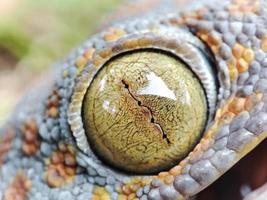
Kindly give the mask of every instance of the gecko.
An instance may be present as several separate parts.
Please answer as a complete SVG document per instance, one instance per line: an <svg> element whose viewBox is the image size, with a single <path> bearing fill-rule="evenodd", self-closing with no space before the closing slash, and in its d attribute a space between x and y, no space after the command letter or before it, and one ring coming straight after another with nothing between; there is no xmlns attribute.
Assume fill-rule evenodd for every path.
<svg viewBox="0 0 267 200"><path fill-rule="evenodd" d="M47 73L44 79L38 81L19 103L10 117L0 130L0 198L4 200L64 200L72 199L87 200L172 200L201 199L201 191L213 186L215 181L226 173L251 151L264 142L267 135L267 0L229 0L225 1L211 0L185 0L138 0L127 3L118 9L117 13L110 16L97 34L93 35ZM246 200L259 200L267 198L266 184L254 191L250 190L240 197ZM217 196L212 199L223 199L224 197Z"/></svg>

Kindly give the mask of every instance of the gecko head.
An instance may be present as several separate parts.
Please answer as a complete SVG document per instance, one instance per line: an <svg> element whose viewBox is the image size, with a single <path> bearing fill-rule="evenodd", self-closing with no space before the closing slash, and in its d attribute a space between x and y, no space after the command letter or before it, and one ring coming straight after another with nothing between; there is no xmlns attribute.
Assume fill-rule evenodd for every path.
<svg viewBox="0 0 267 200"><path fill-rule="evenodd" d="M196 75L180 60L174 56L162 51L143 50L125 53L114 58L105 64L102 69L98 72L87 91L83 103L82 115L86 134L90 144L99 157L100 157L106 162L122 170L134 173L143 174L154 173L168 169L174 165L188 154L197 143L201 137L207 121L208 112L206 99L204 90Z"/></svg>

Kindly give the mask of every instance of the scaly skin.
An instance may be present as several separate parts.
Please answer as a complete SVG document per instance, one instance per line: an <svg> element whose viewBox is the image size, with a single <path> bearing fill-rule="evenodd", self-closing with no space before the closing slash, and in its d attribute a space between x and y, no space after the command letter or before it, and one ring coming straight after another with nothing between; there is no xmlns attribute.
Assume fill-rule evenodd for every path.
<svg viewBox="0 0 267 200"><path fill-rule="evenodd" d="M136 2L146 5L146 9L152 12L141 18L140 10L125 14L124 18L135 17L129 21L120 20L114 25L105 29L87 41L70 55L68 59L58 64L54 71L47 75L51 81L40 81L18 106L16 111L0 132L0 197L5 200L18 199L65 199L96 199L139 199L143 200L148 199L184 199L196 195L226 172L243 157L267 137L267 4L266 0L235 0L233 1L195 1L189 3L184 1L154 1ZM177 37L180 33L180 29L192 34L192 44L194 39L198 38L206 45L207 49L200 45L206 52L215 70L219 85L219 91L215 113L201 140L191 153L182 161L170 170L154 176L135 176L125 174L103 164L89 148L78 148L87 146L87 140L80 140L82 125L80 113L82 99L88 85L88 78L92 79L97 70L106 60L122 52L142 47L171 49L175 49ZM256 190L256 197L250 196L246 199L261 199ZM263 187L259 192L264 194L267 190Z"/></svg>

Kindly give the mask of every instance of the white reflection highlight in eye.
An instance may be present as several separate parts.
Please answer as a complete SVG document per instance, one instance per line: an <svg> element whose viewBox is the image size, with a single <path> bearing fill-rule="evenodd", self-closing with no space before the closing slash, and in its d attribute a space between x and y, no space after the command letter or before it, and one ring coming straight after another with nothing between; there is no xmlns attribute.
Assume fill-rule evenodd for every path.
<svg viewBox="0 0 267 200"><path fill-rule="evenodd" d="M109 101L105 100L103 103L102 107L107 111L110 113L116 113L116 108L114 105L113 108Z"/></svg>
<svg viewBox="0 0 267 200"><path fill-rule="evenodd" d="M100 82L99 92L100 90L100 92L103 91L106 83L106 79L108 78L104 77Z"/></svg>
<svg viewBox="0 0 267 200"><path fill-rule="evenodd" d="M169 98L173 100L177 100L177 99L174 92L168 88L164 81L154 73L152 72L147 75L148 84L145 87L138 90L137 93L139 95L154 95Z"/></svg>

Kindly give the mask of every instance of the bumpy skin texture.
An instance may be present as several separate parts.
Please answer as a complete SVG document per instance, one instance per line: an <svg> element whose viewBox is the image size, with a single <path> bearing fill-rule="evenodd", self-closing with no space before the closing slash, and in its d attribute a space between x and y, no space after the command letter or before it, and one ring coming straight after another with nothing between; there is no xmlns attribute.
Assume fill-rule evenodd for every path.
<svg viewBox="0 0 267 200"><path fill-rule="evenodd" d="M141 2L151 13L142 18L138 18L139 12L128 15L137 17L127 22L122 20L91 38L76 50L48 76L53 80L42 84L27 95L9 121L0 131L0 197L6 200L18 198L23 199L96 199L149 199L153 200L164 199L185 199L195 195L222 175L258 144L267 137L267 2L263 0L236 0L234 1L197 1L189 4L172 1L151 1ZM81 121L78 115L83 94L88 84L88 80L106 60L119 53L131 49L158 47L169 49L175 49L175 34L180 34L179 29L192 33L192 43L193 37L201 39L209 51L218 83L219 91L215 112L201 140L190 154L170 170L154 176L135 176L122 173L102 163L89 148L77 148L86 146L87 141L82 139ZM173 39L165 44L169 38Z"/></svg>

